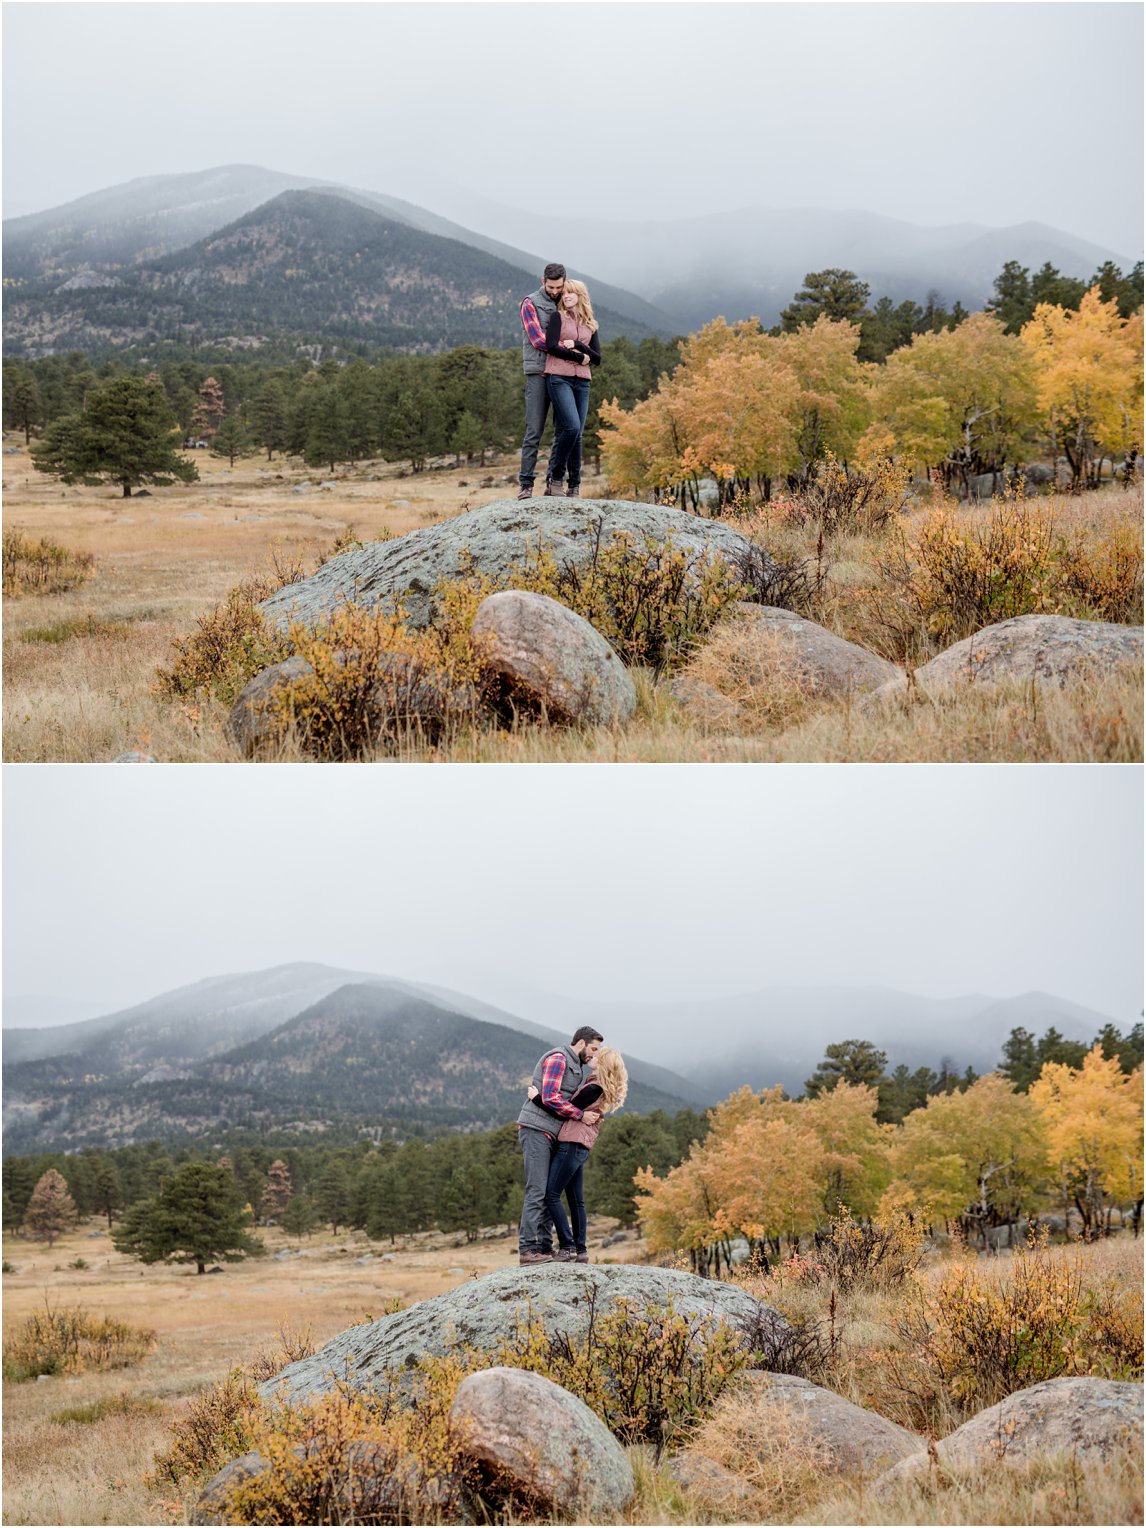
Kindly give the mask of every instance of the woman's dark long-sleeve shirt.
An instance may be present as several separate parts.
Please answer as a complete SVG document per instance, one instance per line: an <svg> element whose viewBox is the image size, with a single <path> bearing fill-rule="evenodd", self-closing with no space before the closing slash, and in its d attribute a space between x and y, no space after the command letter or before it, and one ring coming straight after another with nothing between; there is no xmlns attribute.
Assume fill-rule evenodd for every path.
<svg viewBox="0 0 1146 1528"><path fill-rule="evenodd" d="M598 329L594 330L585 352L571 350L560 344L562 313L558 310L551 315L546 326L546 351L560 359L576 364L585 364L586 359L591 366L598 366L602 359Z"/></svg>

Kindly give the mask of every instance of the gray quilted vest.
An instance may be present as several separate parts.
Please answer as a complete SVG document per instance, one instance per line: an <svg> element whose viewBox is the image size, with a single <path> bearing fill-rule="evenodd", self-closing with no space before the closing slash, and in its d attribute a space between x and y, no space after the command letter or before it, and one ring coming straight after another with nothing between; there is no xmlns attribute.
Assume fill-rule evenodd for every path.
<svg viewBox="0 0 1146 1528"><path fill-rule="evenodd" d="M546 358L546 352L534 349L522 326L523 369L526 375L544 374ZM549 319L556 310L556 303L548 295L542 286L527 297L533 303L543 332L545 331Z"/></svg>
<svg viewBox="0 0 1146 1528"><path fill-rule="evenodd" d="M543 1066L549 1056L558 1053L563 1055L566 1063L560 1090L561 1096L566 1099L571 1098L584 1081L585 1065L568 1046L561 1046L547 1052L539 1059L533 1074L532 1083L540 1092ZM555 1136L561 1125L561 1119L542 1108L531 1099L527 1098L519 1114L517 1123L522 1127L539 1129Z"/></svg>

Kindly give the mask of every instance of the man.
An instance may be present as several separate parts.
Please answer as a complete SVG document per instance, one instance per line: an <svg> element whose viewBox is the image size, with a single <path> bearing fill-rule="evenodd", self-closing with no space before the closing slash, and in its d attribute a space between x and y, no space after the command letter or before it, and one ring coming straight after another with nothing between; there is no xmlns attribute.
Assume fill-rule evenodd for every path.
<svg viewBox="0 0 1146 1528"><path fill-rule="evenodd" d="M567 1045L550 1051L539 1059L531 1083L538 1091L538 1100L527 1099L519 1114L518 1126L525 1173L525 1197L519 1228L519 1262L524 1265L553 1261L551 1241L552 1223L544 1204L550 1164L560 1126L554 1116L594 1123L600 1119L599 1111L579 1109L569 1101L587 1077L588 1066L599 1049L604 1038L591 1026L581 1026Z"/></svg>
<svg viewBox="0 0 1146 1528"><path fill-rule="evenodd" d="M542 285L522 301L520 311L523 334L522 346L525 377L525 403L526 425L521 457L518 500L532 498L538 451L549 412L550 404L544 371L546 354L545 343L546 326L565 289L566 268L558 262L545 265Z"/></svg>

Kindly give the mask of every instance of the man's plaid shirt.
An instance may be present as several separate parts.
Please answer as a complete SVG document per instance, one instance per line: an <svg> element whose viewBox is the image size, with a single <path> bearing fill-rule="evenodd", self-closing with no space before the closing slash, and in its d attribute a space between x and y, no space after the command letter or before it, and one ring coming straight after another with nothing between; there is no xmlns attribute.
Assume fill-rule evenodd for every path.
<svg viewBox="0 0 1146 1528"><path fill-rule="evenodd" d="M529 343L536 349L540 351L546 351L546 339L545 332L539 321L535 306L527 297L522 303L520 309L521 321Z"/></svg>
<svg viewBox="0 0 1146 1528"><path fill-rule="evenodd" d="M540 1100L546 1107L563 1116L572 1119L581 1119L584 1112L562 1097L560 1090L566 1063L565 1059L561 1052L556 1052L547 1057L543 1065L540 1094Z"/></svg>

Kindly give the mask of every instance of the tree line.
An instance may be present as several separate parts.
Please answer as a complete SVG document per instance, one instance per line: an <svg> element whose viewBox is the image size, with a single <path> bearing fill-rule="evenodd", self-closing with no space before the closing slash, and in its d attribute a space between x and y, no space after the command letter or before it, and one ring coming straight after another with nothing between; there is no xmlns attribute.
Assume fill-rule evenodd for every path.
<svg viewBox="0 0 1146 1528"><path fill-rule="evenodd" d="M633 489L685 488L712 474L731 496L739 482L808 477L829 452L849 460L869 424L868 450L895 449L945 477L1000 470L1018 449L1034 446L1038 410L1047 448L1065 456L1079 480L1108 454L1138 450L1119 379L1079 417L1076 366L1060 366L1065 348L1106 347L1097 364L1116 373L1135 342L1131 317L1142 305L1142 263L1127 276L1108 262L1086 283L1046 265L1034 274L1010 261L996 279L984 319L930 292L924 304L882 298L869 307L870 288L847 269L811 272L771 331L750 320L729 327L719 320L688 340L605 340L586 427L586 453L597 460L608 437L613 465ZM43 435L38 456L44 469L69 481L159 482L194 479L193 464L171 465L177 446L202 441L230 461L255 452L300 456L314 469L374 458L409 462L414 473L452 454L456 465L517 447L521 431L521 373L517 346L502 351L468 344L441 354L282 361L190 351L149 366L120 359L93 364L83 353L4 362L4 428ZM1020 340L1042 308L1062 315L1056 330L1043 329L1045 385L1041 394L1008 340ZM148 436L126 474L115 422L127 413ZM94 401L111 423L85 423ZM682 353L688 369L673 388ZM972 320L966 339L952 338Z"/></svg>
<svg viewBox="0 0 1146 1528"><path fill-rule="evenodd" d="M999 1071L983 1078L944 1059L937 1069L897 1066L889 1075L886 1054L863 1039L830 1045L796 1101L779 1088L756 1095L746 1088L709 1113L620 1115L604 1129L586 1167L586 1195L594 1210L631 1225L639 1216L654 1237L680 1231L680 1197L701 1194L708 1216L681 1241L704 1271L734 1235L766 1223L737 1215L749 1168L768 1179L775 1224L755 1239L770 1243L810 1228L841 1199L862 1215L888 1199L983 1228L1047 1198L1050 1170L1030 1107L1054 1088L1070 1099L1070 1117L1091 1119L1112 1106L1121 1123L1116 1149L1126 1152L1134 1093L1141 1085L1143 1038L1140 1023L1125 1034L1108 1024L1092 1044L1067 1040L1052 1027L1038 1039L1021 1027L1010 1032ZM515 1125L490 1131L377 1143L363 1137L307 1143L285 1131L271 1137L233 1130L222 1145L143 1143L121 1148L5 1158L3 1166L4 1222L50 1244L81 1218L104 1217L120 1249L152 1262L175 1255L193 1239L196 1263L255 1250L249 1227L258 1222L276 1224L298 1239L319 1228L363 1231L374 1241L432 1229L475 1237L485 1227L516 1224L523 1188ZM1080 1194L1092 1227L1100 1226L1108 1195L1130 1182L1106 1165ZM1021 1166L975 1163L980 1129L984 1143L1027 1140ZM729 1134L747 1118L769 1124L748 1157ZM1078 1186L1068 1171L1054 1189L1072 1193ZM989 1134L997 1115L1001 1138Z"/></svg>

